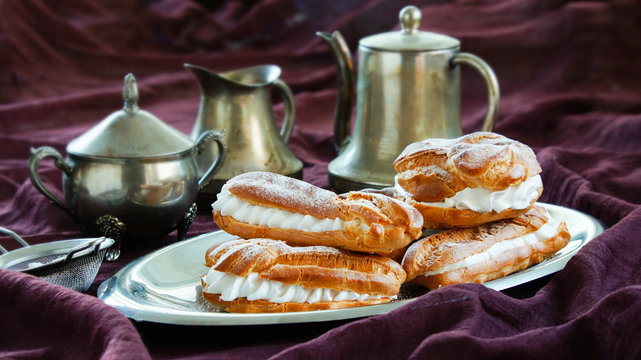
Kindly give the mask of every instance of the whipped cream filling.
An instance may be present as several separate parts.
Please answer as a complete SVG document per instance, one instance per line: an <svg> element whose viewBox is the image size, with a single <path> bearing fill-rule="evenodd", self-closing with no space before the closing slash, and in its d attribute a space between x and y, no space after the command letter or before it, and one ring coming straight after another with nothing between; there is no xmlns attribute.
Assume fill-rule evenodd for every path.
<svg viewBox="0 0 641 360"><path fill-rule="evenodd" d="M491 211L500 212L507 209L524 209L529 207L532 201L536 199L542 186L542 180L539 174L528 178L523 182L517 185L511 186L506 189L498 191L493 191L483 188L466 188L458 192L451 197L447 198L442 202L424 202L423 204L436 207L463 209L467 209L478 212L487 212ZM395 180L395 189L396 193L406 197L412 197L412 194L408 192Z"/></svg>
<svg viewBox="0 0 641 360"><path fill-rule="evenodd" d="M424 273L421 275L427 277L460 269L468 267L479 263L486 262L498 256L502 253L516 248L523 247L550 239L557 235L557 230L560 222L551 218L548 212L548 221L540 228L536 231L522 236L511 239L498 242L482 252L470 256L455 263L450 264L440 269Z"/></svg>
<svg viewBox="0 0 641 360"><path fill-rule="evenodd" d="M342 291L324 288L310 288L298 285L290 285L275 281L264 279L259 277L258 273L251 272L245 277L238 276L234 274L226 273L217 271L212 268L204 277L207 285L203 290L208 293L219 294L221 299L227 301L231 301L238 298L246 298L249 300L256 300L261 299L276 303L292 302L299 303L310 303L332 301L354 300L359 301L386 298L396 298L377 295L361 294L349 291Z"/></svg>
<svg viewBox="0 0 641 360"><path fill-rule="evenodd" d="M280 209L264 207L263 206L251 204L231 194L224 186L221 191L217 196L217 200L212 204L212 208L217 211L223 216L230 216L239 221L258 226L266 226L272 228L277 228L297 230L308 232L340 231L345 229L345 222L339 218L333 219L326 218L322 219L305 214L296 213Z"/></svg>

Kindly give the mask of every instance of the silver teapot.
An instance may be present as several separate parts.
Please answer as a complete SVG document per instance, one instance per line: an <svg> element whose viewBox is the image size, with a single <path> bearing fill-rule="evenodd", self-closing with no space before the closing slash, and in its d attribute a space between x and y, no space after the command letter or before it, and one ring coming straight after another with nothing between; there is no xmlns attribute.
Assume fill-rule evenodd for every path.
<svg viewBox="0 0 641 360"><path fill-rule="evenodd" d="M358 81L356 85L356 113L353 132L350 136L352 105L354 101L354 76L351 55L344 39L337 31L331 34L317 32L330 46L336 58L339 72L339 92L334 121L334 138L338 155L328 166L330 184L340 192L365 188L384 188L393 185L395 173L392 163L408 144L428 138L454 138L462 135L460 108L460 64L468 65L479 72L485 81L488 91L488 106L482 130L491 131L498 113L499 99L499 86L492 69L480 58L472 54L460 52L460 41L448 36L418 30L421 18L421 11L412 5L401 9L399 17L403 30L369 36L360 40L358 50Z"/></svg>
<svg viewBox="0 0 641 360"><path fill-rule="evenodd" d="M195 143L188 137L138 106L138 91L134 75L128 74L125 78L123 90L124 108L113 113L98 124L68 144L66 161L56 149L46 146L32 150L28 165L29 175L34 186L53 203L65 211L87 231L100 233L117 241L107 254L107 260L114 260L119 257L121 240L125 238L129 241L157 238L178 228L178 240L183 239L195 216L198 190L204 187L222 163L226 147L221 133L211 131L203 133ZM63 171L63 189L65 201L58 198L42 183L38 170L41 160L53 157L55 166ZM203 176L199 177L196 158L211 141L217 144L218 154L209 165Z"/></svg>

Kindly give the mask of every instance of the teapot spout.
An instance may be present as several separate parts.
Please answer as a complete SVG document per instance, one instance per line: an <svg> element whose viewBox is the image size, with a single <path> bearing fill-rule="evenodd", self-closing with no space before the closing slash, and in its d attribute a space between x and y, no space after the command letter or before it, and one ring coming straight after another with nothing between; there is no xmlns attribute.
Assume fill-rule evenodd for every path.
<svg viewBox="0 0 641 360"><path fill-rule="evenodd" d="M349 142L350 138L351 117L355 94L354 83L354 75L353 64L350 51L345 40L338 31L334 31L331 35L323 32L317 32L316 34L326 41L330 47L336 59L338 70L338 97L335 109L334 132L334 139L337 152L341 153Z"/></svg>

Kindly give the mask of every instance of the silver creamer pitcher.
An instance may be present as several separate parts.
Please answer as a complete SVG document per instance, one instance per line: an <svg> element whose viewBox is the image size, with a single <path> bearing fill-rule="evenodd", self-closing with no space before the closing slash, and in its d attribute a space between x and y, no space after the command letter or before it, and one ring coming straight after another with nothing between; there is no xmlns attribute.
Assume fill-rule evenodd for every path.
<svg viewBox="0 0 641 360"><path fill-rule="evenodd" d="M462 135L460 108L460 64L469 65L481 74L488 88L488 106L482 130L491 131L498 113L499 99L499 88L495 75L486 62L474 55L460 52L460 41L448 36L418 30L421 18L420 10L412 5L401 9L399 17L403 30L369 36L360 40L358 50L358 81L356 85L356 113L353 132L350 136L352 106L354 97L354 79L351 55L345 41L337 31L332 34L318 33L330 46L337 60L339 72L339 93L334 122L334 138L339 155L328 166L330 184L339 191L357 190L366 187L382 188L393 185L395 173L392 163L408 144L428 138L454 138Z"/></svg>
<svg viewBox="0 0 641 360"><path fill-rule="evenodd" d="M295 119L295 108L293 96L288 86L279 79L281 69L275 65L262 65L245 68L219 74L202 67L189 64L183 65L194 74L200 86L201 95L198 115L192 133L192 138L197 139L204 132L214 130L223 132L227 143L227 152L220 170L213 176L213 180L198 193L201 200L212 200L226 181L234 176L251 171L267 171L302 179L302 163L290 150L287 146L292 133ZM275 123L272 100L272 89L276 90L283 98L285 109L284 119L280 128ZM204 170L217 155L217 148L212 147L200 155L198 160Z"/></svg>

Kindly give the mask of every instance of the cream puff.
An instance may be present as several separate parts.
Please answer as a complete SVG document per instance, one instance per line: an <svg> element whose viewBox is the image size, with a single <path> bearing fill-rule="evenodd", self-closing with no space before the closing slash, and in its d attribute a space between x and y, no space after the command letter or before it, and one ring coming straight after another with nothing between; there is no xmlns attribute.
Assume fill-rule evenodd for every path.
<svg viewBox="0 0 641 360"><path fill-rule="evenodd" d="M541 262L550 257L567 245L571 237L565 223L554 220L543 207L536 205L526 213L515 218L501 220L472 227L451 229L419 240L409 247L402 261L402 265L407 274L407 281L420 284L430 289L453 284L472 282L480 283L499 278Z"/></svg>
<svg viewBox="0 0 641 360"><path fill-rule="evenodd" d="M343 308L385 303L395 299L406 276L400 264L386 257L370 254L356 253L323 246L292 247L281 241L269 239L237 239L223 242L210 247L205 253L205 265L211 269L201 279L203 298L229 312L252 313L305 311Z"/></svg>
<svg viewBox="0 0 641 360"><path fill-rule="evenodd" d="M428 139L408 145L395 161L394 166L397 172L394 190L395 196L413 206L422 214L425 228L444 228L473 226L496 220L515 217L528 211L540 196L543 190L543 184L540 176L541 168L532 149L521 143L498 134L487 132L477 132L453 139Z"/></svg>
<svg viewBox="0 0 641 360"><path fill-rule="evenodd" d="M300 246L318 245L335 247L347 250L379 254L389 256L401 255L409 244L420 237L423 221L419 212L411 206L399 200L380 194L357 192L351 192L343 196L299 180L285 176L266 172L250 172L232 178L225 184L212 205L214 222L224 231L243 238L269 238L284 241L291 245Z"/></svg>

